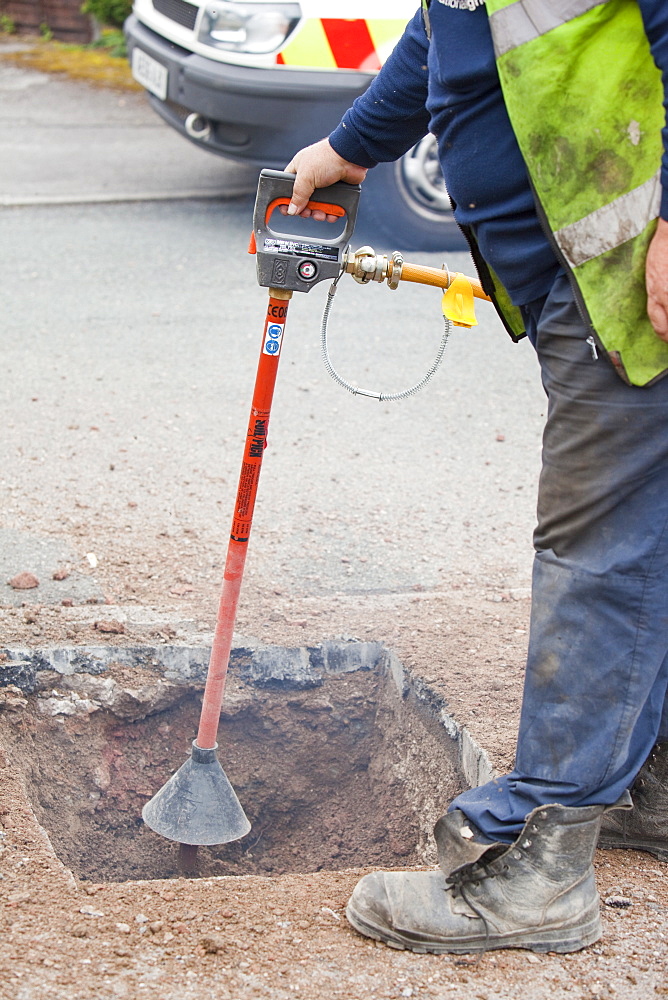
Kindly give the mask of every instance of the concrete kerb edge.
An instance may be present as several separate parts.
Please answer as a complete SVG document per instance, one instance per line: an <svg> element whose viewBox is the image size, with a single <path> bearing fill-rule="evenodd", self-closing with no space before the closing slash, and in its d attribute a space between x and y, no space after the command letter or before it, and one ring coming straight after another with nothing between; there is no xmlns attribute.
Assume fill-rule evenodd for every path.
<svg viewBox="0 0 668 1000"><path fill-rule="evenodd" d="M245 186L238 189L230 188L223 190L178 190L162 192L91 193L78 195L24 196L0 196L0 208L50 207L74 205L119 204L141 202L209 200L228 201L248 195L253 192Z"/></svg>
<svg viewBox="0 0 668 1000"><path fill-rule="evenodd" d="M445 699L420 678L413 675L404 667L396 653L379 642L364 642L353 639L330 640L314 646L289 647L271 645L235 636L229 668L246 682L260 686L289 685L294 688L318 687L328 675L381 668L392 681L401 699L411 695L441 726L458 747L459 765L464 779L469 787L479 786L497 776L488 755L465 726L461 725L449 711ZM68 646L35 648L19 647L0 648L0 688L12 685L29 694L41 687L39 673L50 672L69 678L76 674L103 675L113 666L144 668L160 674L165 681L176 686L202 686L205 682L211 646L178 644L151 645L143 644L131 646Z"/></svg>

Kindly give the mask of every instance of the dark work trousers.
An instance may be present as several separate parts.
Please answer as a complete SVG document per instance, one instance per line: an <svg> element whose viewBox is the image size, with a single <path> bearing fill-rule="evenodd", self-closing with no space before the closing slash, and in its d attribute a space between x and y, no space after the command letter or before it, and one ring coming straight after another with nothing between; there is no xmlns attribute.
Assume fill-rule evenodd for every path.
<svg viewBox="0 0 668 1000"><path fill-rule="evenodd" d="M657 740L668 740L666 697L668 682L668 376L646 389L625 385L602 352L595 360L566 275L561 271L547 297L525 308L525 319L539 358L548 404L538 502L530 637L515 767L512 773L461 794L449 807L461 809L489 838L510 842L520 833L527 814L537 806L553 803L574 806L615 803L632 782Z"/></svg>

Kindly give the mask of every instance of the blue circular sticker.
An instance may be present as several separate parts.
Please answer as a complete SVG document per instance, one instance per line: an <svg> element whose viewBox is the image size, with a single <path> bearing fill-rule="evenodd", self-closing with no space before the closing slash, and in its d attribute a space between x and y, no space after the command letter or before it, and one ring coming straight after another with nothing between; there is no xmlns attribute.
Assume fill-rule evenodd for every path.
<svg viewBox="0 0 668 1000"><path fill-rule="evenodd" d="M275 340L268 340L265 345L265 349L267 353L274 354L278 353L280 344Z"/></svg>
<svg viewBox="0 0 668 1000"><path fill-rule="evenodd" d="M271 324L268 328L267 332L270 337L276 339L280 338L282 334L283 330L282 326L275 324Z"/></svg>

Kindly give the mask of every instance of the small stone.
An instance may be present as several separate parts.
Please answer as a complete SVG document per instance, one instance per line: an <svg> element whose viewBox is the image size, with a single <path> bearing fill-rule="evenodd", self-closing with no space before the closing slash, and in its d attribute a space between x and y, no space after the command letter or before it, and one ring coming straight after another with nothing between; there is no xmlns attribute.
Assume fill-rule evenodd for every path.
<svg viewBox="0 0 668 1000"><path fill-rule="evenodd" d="M90 567L94 569L98 566L98 561L97 557L95 553L88 552L85 557L87 562Z"/></svg>
<svg viewBox="0 0 668 1000"><path fill-rule="evenodd" d="M632 901L630 898L620 895L611 895L604 900L605 905L611 907L611 908L626 909L633 905Z"/></svg>
<svg viewBox="0 0 668 1000"><path fill-rule="evenodd" d="M26 707L28 703L27 699L23 695L23 691L15 685L8 685L0 691L0 707L9 710L18 711Z"/></svg>
<svg viewBox="0 0 668 1000"><path fill-rule="evenodd" d="M56 581L61 581L67 579L70 574L70 570L67 568L58 568L52 575L52 579Z"/></svg>
<svg viewBox="0 0 668 1000"><path fill-rule="evenodd" d="M79 912L85 915L97 917L101 917L104 916L104 913L96 909L92 906L87 904L83 906L79 909Z"/></svg>
<svg viewBox="0 0 668 1000"><path fill-rule="evenodd" d="M39 586L39 580L35 575L29 572L22 572L7 581L9 586L16 590L24 590L33 589Z"/></svg>
<svg viewBox="0 0 668 1000"><path fill-rule="evenodd" d="M84 938L88 937L89 932L87 927L83 924L79 924L73 926L70 931L71 935L76 938Z"/></svg>
<svg viewBox="0 0 668 1000"><path fill-rule="evenodd" d="M73 600L74 599L68 598L61 600L61 605L65 607L73 607Z"/></svg>
<svg viewBox="0 0 668 1000"><path fill-rule="evenodd" d="M6 905L14 907L30 902L32 899L32 893L25 891L19 891L8 894Z"/></svg>
<svg viewBox="0 0 668 1000"><path fill-rule="evenodd" d="M225 946L225 943L222 937L214 935L210 935L201 939L200 944L206 954L216 954L223 950Z"/></svg>
<svg viewBox="0 0 668 1000"><path fill-rule="evenodd" d="M75 703L71 697L59 697L57 692L54 691L52 697L46 697L40 696L38 700L37 707L39 712L53 716L60 715L73 715L77 712Z"/></svg>
<svg viewBox="0 0 668 1000"><path fill-rule="evenodd" d="M116 620L108 619L110 620L102 620L94 622L94 628L99 631L109 634L121 634L125 632L125 628L124 624Z"/></svg>
<svg viewBox="0 0 668 1000"><path fill-rule="evenodd" d="M152 934L156 934L160 932L163 928L164 925L162 920L158 920L150 923L149 925L149 929Z"/></svg>
<svg viewBox="0 0 668 1000"><path fill-rule="evenodd" d="M141 913L135 916L135 921L139 924L143 924L148 923L148 917Z"/></svg>
<svg viewBox="0 0 668 1000"><path fill-rule="evenodd" d="M496 437L496 441L499 442L504 442L505 440L505 435L503 434L497 434Z"/></svg>
<svg viewBox="0 0 668 1000"><path fill-rule="evenodd" d="M172 925L172 929L175 934L182 934L188 932L188 928L186 924L181 921L177 921Z"/></svg>
<svg viewBox="0 0 668 1000"><path fill-rule="evenodd" d="M168 931L169 932L165 932L164 938L163 940L165 944L169 943L170 941L174 939L174 934Z"/></svg>
<svg viewBox="0 0 668 1000"><path fill-rule="evenodd" d="M161 898L165 901L170 902L176 900L176 894L171 890L166 890L161 893Z"/></svg>
<svg viewBox="0 0 668 1000"><path fill-rule="evenodd" d="M116 923L115 927L120 933L129 934L131 930L130 926L127 923L122 922Z"/></svg>

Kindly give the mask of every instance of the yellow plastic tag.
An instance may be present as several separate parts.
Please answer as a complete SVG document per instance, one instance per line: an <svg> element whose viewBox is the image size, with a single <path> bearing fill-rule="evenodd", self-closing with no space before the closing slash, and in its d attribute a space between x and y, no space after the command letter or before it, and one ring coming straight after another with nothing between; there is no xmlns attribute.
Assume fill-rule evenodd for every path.
<svg viewBox="0 0 668 1000"><path fill-rule="evenodd" d="M453 278L448 288L444 293L442 299L442 310L445 317L452 321L454 325L468 328L478 325L474 309L474 298L471 284L463 274L457 273Z"/></svg>

